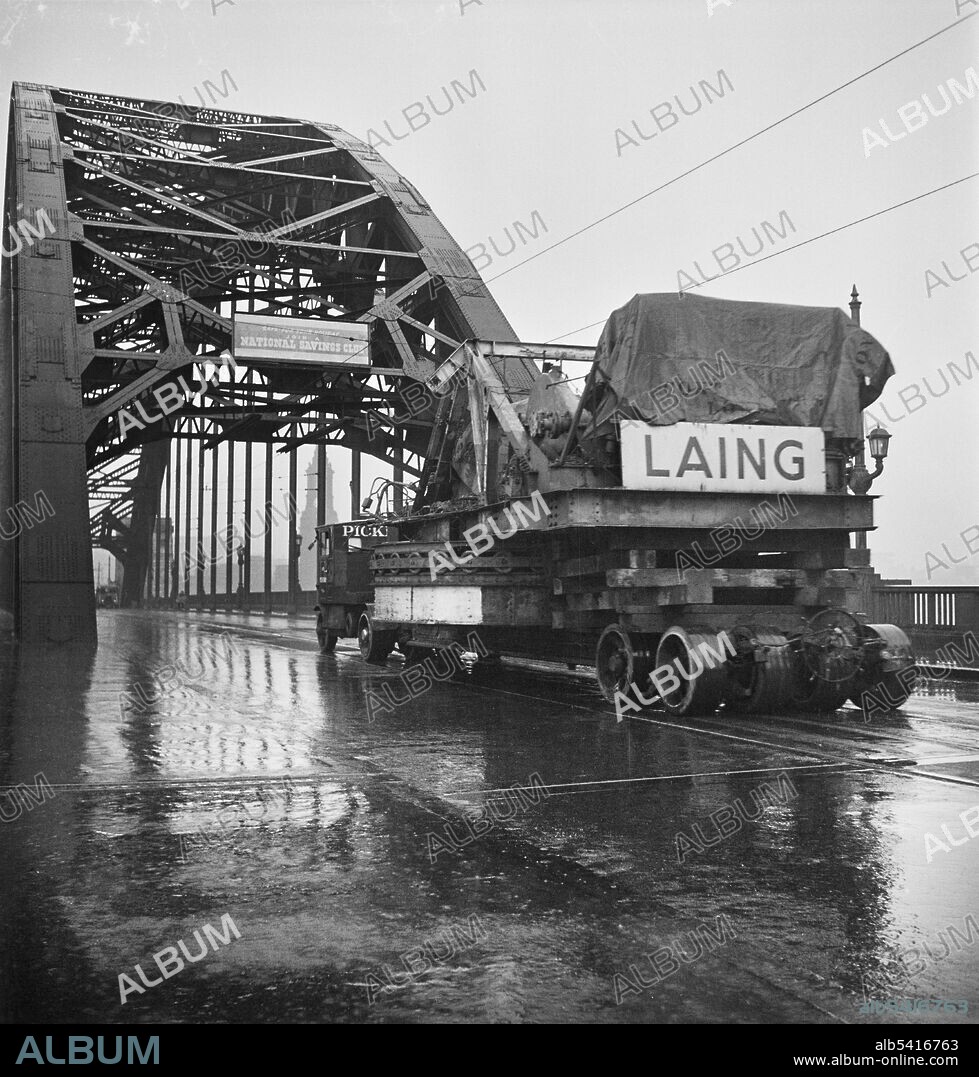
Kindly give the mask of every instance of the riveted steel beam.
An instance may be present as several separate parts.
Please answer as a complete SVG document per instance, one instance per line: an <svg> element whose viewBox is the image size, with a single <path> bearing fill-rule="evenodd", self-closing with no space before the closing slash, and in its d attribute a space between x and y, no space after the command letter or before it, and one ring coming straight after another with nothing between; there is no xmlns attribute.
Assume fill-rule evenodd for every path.
<svg viewBox="0 0 979 1077"><path fill-rule="evenodd" d="M185 475L172 484L186 502L181 528L186 563L191 533L191 467L200 483L207 453L223 441L263 442L293 454L301 444L340 445L353 452L356 472L362 452L416 475L426 466L425 448L445 442L431 435L437 408L404 424L398 435L367 436L366 409L384 407L393 415L407 381L423 381L465 339L515 340L515 335L468 259L415 188L369 146L331 124L181 105L177 114L163 103L18 83L14 88L5 223L17 225L15 206L27 215L45 209L54 230L0 266L0 414L14 434L0 446L0 510L43 493L56 512L0 548L0 604L33 639L94 639L90 541L111 549L124 560L124 600L139 601L151 556L164 467L172 440L198 439L203 454L181 453ZM164 386L232 348L233 313L368 323L370 366L349 371L253 359L198 392L166 397L175 407L149 410L140 431L120 422L120 414L154 394L162 406ZM517 396L529 389L537 372L533 362L518 358L506 364L507 389ZM89 521L85 495L90 484L94 517Z"/></svg>

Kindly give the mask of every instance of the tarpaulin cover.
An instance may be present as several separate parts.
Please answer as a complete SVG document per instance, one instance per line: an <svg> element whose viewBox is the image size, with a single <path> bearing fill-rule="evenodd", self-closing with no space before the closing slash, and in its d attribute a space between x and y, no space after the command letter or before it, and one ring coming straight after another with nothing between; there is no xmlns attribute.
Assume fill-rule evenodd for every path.
<svg viewBox="0 0 979 1077"><path fill-rule="evenodd" d="M725 300L690 294L639 294L610 316L597 346L594 384L598 395L589 402L599 425L616 414L662 426L678 422L732 422L820 427L831 437L863 438L861 411L876 400L894 369L886 350L839 309Z"/></svg>

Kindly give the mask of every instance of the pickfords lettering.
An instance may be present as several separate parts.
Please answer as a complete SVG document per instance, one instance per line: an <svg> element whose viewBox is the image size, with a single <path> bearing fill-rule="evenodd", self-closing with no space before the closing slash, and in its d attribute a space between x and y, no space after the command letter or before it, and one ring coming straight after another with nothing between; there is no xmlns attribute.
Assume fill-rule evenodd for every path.
<svg viewBox="0 0 979 1077"><path fill-rule="evenodd" d="M344 524L342 533L343 537L371 537L384 538L388 536L388 529L385 525Z"/></svg>

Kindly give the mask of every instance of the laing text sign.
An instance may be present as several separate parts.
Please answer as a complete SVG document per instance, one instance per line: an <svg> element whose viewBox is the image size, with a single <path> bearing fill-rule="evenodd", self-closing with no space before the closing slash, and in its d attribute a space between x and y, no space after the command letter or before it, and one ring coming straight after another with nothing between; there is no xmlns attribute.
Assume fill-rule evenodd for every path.
<svg viewBox="0 0 979 1077"><path fill-rule="evenodd" d="M826 493L824 434L821 428L728 424L679 423L666 426L654 426L637 420L623 420L620 425L623 475L625 488L663 491L768 493L773 492Z"/></svg>

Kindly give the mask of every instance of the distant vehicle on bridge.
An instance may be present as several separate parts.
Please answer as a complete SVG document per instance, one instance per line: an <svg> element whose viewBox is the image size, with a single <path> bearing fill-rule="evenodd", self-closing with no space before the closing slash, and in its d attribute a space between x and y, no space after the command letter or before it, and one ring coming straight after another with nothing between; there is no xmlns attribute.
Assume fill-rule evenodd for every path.
<svg viewBox="0 0 979 1077"><path fill-rule="evenodd" d="M113 583L96 586L96 605L100 608L118 608L119 604L119 586Z"/></svg>

